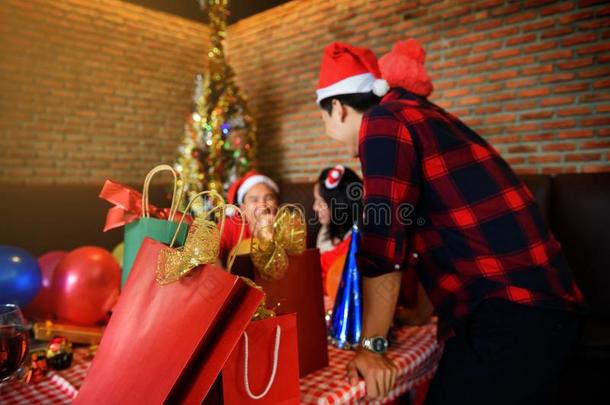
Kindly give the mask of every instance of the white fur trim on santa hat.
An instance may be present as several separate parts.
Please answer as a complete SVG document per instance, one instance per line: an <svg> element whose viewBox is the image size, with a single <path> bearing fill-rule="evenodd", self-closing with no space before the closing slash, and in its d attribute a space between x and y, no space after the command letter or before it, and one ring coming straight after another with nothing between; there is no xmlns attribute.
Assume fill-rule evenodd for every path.
<svg viewBox="0 0 610 405"><path fill-rule="evenodd" d="M339 81L329 86L316 90L317 96L316 102L319 106L321 100L329 97L343 94L366 93L373 90L376 79L374 75L370 73L362 73L364 74L355 75Z"/></svg>
<svg viewBox="0 0 610 405"><path fill-rule="evenodd" d="M237 192L237 203L239 204L243 203L243 199L245 195L250 189L259 184L264 184L271 188L277 195L279 192L279 188L277 184L273 180L266 176L258 174L247 178L242 184L239 188Z"/></svg>
<svg viewBox="0 0 610 405"><path fill-rule="evenodd" d="M373 88L372 89L373 93L379 97L383 96L389 91L390 87L387 81L383 79L376 79L373 84Z"/></svg>

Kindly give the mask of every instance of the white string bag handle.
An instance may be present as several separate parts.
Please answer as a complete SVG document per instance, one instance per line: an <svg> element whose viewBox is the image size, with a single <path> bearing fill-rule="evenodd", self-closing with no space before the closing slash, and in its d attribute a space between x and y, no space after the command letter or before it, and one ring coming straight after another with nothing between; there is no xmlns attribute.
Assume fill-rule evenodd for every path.
<svg viewBox="0 0 610 405"><path fill-rule="evenodd" d="M279 352L281 333L281 328L278 324L276 327L276 333L274 353L274 358L272 372L269 380L267 385L265 389L262 393L257 395L253 394L250 388L248 374L248 337L247 332L244 332L244 342L245 352L244 356L245 360L244 383L246 391L248 395L251 399L256 400L260 399L267 395L273 384L276 375L278 363Z"/></svg>

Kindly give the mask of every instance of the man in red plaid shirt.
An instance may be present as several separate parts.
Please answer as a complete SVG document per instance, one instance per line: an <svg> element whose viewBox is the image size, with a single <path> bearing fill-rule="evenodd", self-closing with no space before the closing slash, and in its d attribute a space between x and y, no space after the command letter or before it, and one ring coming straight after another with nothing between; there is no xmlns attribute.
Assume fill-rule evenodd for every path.
<svg viewBox="0 0 610 405"><path fill-rule="evenodd" d="M317 94L327 135L346 144L350 153L361 160L364 183L364 207L358 263L363 276L363 337L361 347L348 367L348 375L354 383L359 375L365 378L368 397L381 397L388 393L396 378L395 366L384 355L400 282L401 270L416 271L439 315L438 334L446 346L427 399L428 404L493 404L554 403L561 371L565 366L577 338L578 321L575 313L582 299L560 247L545 223L530 192L492 146L458 119L426 99L433 87L423 67L425 54L418 42L411 40L397 43L393 50L378 62L370 50L334 42L325 49Z"/></svg>

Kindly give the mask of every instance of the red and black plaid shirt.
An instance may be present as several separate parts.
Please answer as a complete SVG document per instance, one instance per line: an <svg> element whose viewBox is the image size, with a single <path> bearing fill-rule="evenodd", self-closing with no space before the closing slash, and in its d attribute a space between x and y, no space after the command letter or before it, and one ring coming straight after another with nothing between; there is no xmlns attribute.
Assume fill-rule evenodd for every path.
<svg viewBox="0 0 610 405"><path fill-rule="evenodd" d="M397 270L414 267L439 316L439 336L446 337L452 326L471 312L478 303L487 298L499 298L530 305L572 310L583 300L559 245L545 223L531 193L492 146L458 119L425 99L401 89L393 89L383 99L381 103L364 114L360 132L359 151L364 180L364 211L358 260L363 276L373 277Z"/></svg>

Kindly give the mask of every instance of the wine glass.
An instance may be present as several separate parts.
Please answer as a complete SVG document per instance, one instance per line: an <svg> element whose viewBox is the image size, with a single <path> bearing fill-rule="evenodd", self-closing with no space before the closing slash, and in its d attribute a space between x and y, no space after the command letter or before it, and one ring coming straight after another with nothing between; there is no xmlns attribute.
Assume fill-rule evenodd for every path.
<svg viewBox="0 0 610 405"><path fill-rule="evenodd" d="M13 304L0 304L0 390L2 383L7 381L19 370L26 360L28 352L28 334L26 322L18 306Z"/></svg>

